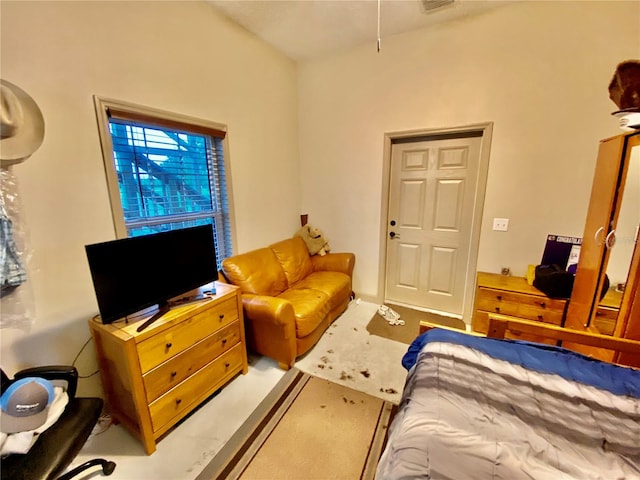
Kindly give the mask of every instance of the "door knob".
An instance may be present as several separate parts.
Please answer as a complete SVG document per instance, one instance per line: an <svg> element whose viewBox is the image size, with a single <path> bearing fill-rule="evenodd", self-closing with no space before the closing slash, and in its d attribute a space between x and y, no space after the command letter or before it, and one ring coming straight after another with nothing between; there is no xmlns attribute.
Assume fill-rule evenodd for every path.
<svg viewBox="0 0 640 480"><path fill-rule="evenodd" d="M605 240L605 245L607 249L611 249L615 245L616 239L615 233L615 229L611 231L610 231Z"/></svg>
<svg viewBox="0 0 640 480"><path fill-rule="evenodd" d="M600 227L596 232L594 235L594 239L596 243L596 245L601 245L601 239L599 238L600 234L604 231L604 227Z"/></svg>
<svg viewBox="0 0 640 480"><path fill-rule="evenodd" d="M400 238L399 234L394 233L396 232L391 231L389 234L390 238Z"/></svg>

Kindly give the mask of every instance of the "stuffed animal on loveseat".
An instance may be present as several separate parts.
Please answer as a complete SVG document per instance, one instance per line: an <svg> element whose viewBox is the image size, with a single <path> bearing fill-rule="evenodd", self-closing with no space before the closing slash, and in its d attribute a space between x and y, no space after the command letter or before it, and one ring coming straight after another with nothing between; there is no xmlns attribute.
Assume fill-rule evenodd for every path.
<svg viewBox="0 0 640 480"><path fill-rule="evenodd" d="M330 252L330 247L321 230L308 224L300 228L295 234L303 239L306 245L310 255L318 255L323 256Z"/></svg>

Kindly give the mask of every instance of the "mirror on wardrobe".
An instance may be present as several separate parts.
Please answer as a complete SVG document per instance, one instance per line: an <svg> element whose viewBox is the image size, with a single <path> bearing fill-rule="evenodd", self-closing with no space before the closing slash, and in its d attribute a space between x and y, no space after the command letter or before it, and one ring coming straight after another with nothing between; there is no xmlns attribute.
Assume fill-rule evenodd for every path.
<svg viewBox="0 0 640 480"><path fill-rule="evenodd" d="M629 153L629 164L625 181L620 210L615 230L615 242L610 242L611 246L606 271L610 282L610 286L601 302L597 317L601 321L596 323L603 333L612 333L615 325L630 267L640 228L640 146L635 145Z"/></svg>

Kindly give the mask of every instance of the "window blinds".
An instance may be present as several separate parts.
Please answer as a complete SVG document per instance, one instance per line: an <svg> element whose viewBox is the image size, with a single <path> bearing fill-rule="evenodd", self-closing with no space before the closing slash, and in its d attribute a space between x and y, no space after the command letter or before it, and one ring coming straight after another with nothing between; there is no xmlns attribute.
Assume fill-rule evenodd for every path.
<svg viewBox="0 0 640 480"><path fill-rule="evenodd" d="M218 262L231 255L231 234L223 146L224 131L173 120L109 109L109 129L112 141L113 157L126 227L129 237L205 224L213 224Z"/></svg>

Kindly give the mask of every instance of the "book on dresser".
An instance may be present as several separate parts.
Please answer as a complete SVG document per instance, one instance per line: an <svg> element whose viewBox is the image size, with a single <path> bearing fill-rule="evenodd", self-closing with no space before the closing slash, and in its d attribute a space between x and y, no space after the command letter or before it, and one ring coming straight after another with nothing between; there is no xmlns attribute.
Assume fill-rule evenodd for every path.
<svg viewBox="0 0 640 480"><path fill-rule="evenodd" d="M123 320L108 324L101 323L98 317L90 320L89 325L95 345L109 412L116 423L120 423L142 442L148 455L155 451L157 441L190 412L240 373L247 374L248 368L241 298L237 287L216 282L216 294L205 299L174 307L146 329L139 332L138 328L147 318L127 322Z"/></svg>

